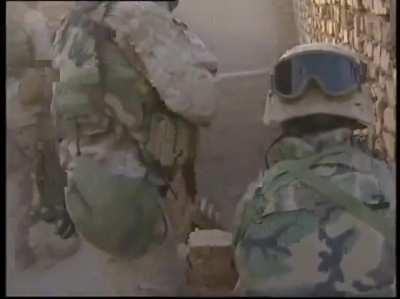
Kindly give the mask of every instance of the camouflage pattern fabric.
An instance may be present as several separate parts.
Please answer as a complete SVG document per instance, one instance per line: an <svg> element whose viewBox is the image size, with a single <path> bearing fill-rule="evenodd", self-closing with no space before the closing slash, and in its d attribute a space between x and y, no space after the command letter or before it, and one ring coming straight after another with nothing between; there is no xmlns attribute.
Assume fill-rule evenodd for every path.
<svg viewBox="0 0 400 299"><path fill-rule="evenodd" d="M311 172L321 180L321 186L308 184L305 175L289 176L277 171L282 163L275 164L250 186L238 207L238 221L235 241L236 251L236 261L240 276L239 290L247 295L288 296L394 296L395 256L394 246L395 240L395 192L394 177L387 165L350 144L351 131L347 129L338 129L331 131L307 136L284 138L272 148L272 154L275 161L290 161L294 167L306 158L320 154L321 159L310 165ZM367 209L369 218L364 218L346 205L339 205L341 198L333 199L326 196L325 182L339 189L338 194L344 192L362 203L360 210ZM342 150L336 155L323 155L335 147ZM384 223L389 226L388 230L382 230L375 223Z"/></svg>
<svg viewBox="0 0 400 299"><path fill-rule="evenodd" d="M68 211L80 235L87 241L114 259L106 267L117 294L122 295L130 294L175 295L177 286L183 283L183 261L178 261L176 241L184 241L191 228L191 206L196 194L194 166L197 143L197 123L188 120L172 110L149 78L151 71L126 30L144 19L140 16L134 20L128 17L143 6L143 2L102 2L88 7L84 6L74 10L63 20L53 42L55 54L54 65L60 72L60 79L53 87L53 107L54 118L63 138L59 148L61 163L68 174L68 183L65 192ZM168 11L154 3L145 3L147 10L162 16L163 25L173 31L176 26ZM117 26L111 26L108 19L117 16L122 6L126 14L119 17ZM148 44L153 52L169 50L160 46ZM151 39L154 35L144 30L141 37ZM191 49L179 49L187 52ZM136 271L144 268L149 270Z"/></svg>
<svg viewBox="0 0 400 299"><path fill-rule="evenodd" d="M176 263L176 249L170 246L172 240L184 240L190 229L190 209L196 193L194 166L197 143L197 124L172 110L149 78L151 72L136 44L132 42L126 28L135 26L128 17L143 6L143 2L103 2L93 6L75 9L63 20L53 42L55 54L54 65L60 72L60 79L53 87L53 110L56 123L63 137L60 147L61 164L68 173L68 186L65 191L68 210L80 234L94 246L117 258L134 258L137 266L154 253L161 244L169 258L161 263L166 265ZM162 21L173 31L177 27L168 11L154 3L145 3L146 10L162 16ZM111 27L109 20L120 12L122 6L126 14L119 17L119 23ZM148 44L154 52L167 50L160 46ZM151 32L143 31L142 38L153 38ZM139 16L135 21L140 22L144 19ZM165 271L160 271L160 276L167 275Z"/></svg>
<svg viewBox="0 0 400 299"><path fill-rule="evenodd" d="M113 6L105 19L106 23L117 32L115 42L126 52L131 52L132 46L144 65L148 78L157 90L168 109L197 124L208 125L215 112L215 92L211 76L217 71L217 64L215 56L210 53L199 38L182 22L175 18L159 5L150 1L130 2L120 1ZM201 92L192 92L196 90L201 90ZM127 19L135 21L126 22Z"/></svg>

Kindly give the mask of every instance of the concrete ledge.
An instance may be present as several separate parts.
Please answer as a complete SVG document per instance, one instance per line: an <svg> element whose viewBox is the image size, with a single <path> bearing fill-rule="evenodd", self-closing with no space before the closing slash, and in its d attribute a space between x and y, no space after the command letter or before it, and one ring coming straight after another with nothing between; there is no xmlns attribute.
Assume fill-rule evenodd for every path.
<svg viewBox="0 0 400 299"><path fill-rule="evenodd" d="M188 269L187 274L187 280L189 285L195 290L203 294L214 295L231 292L234 288L238 279L238 274L234 265L234 253L232 243L232 234L219 230L198 230L191 233L189 237Z"/></svg>

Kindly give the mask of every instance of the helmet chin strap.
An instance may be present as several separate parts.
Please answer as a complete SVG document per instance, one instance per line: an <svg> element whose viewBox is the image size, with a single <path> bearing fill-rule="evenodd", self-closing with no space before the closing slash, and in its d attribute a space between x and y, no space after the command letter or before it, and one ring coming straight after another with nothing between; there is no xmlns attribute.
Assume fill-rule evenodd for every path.
<svg viewBox="0 0 400 299"><path fill-rule="evenodd" d="M264 158L265 164L265 168L267 171L270 167L270 164L268 158L268 156L269 152L274 145L275 145L285 137L287 136L287 133L285 132L283 132L275 139L274 140L267 148L265 152Z"/></svg>

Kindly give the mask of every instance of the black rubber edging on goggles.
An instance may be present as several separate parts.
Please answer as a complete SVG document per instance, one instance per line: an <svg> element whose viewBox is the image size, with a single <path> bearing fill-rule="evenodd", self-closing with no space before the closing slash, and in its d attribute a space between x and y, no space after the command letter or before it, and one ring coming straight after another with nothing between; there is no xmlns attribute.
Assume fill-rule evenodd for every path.
<svg viewBox="0 0 400 299"><path fill-rule="evenodd" d="M343 55L335 53L317 52L313 52L305 54L300 54L281 61L275 66L274 71L270 78L271 82L271 89L273 93L282 98L287 99L293 99L302 96L312 81L316 82L323 92L331 96L343 96L361 88L361 84L366 81L366 64L362 62L358 63L355 60ZM347 76L351 79L348 85L343 88L335 88L338 90L333 90L327 87L330 79L332 83L336 78L325 76L323 75L335 66L338 68L349 67L349 72L353 72ZM282 73L286 70L281 71L280 77L283 79L288 76L292 79L293 75L293 71L306 71L304 75L300 74L298 86L293 86L292 82L287 81L286 84L291 84L286 93L283 93L282 86L285 82L276 82L277 78L277 71L279 67L286 66L282 64L287 64L287 74ZM331 67L321 66L317 66L314 61L314 65L310 64L310 61L320 59L319 60L330 58L329 56L336 57L337 62L346 62L348 66L344 65L340 66L334 63ZM293 65L297 61L297 69L293 69ZM307 62L307 58L311 60Z"/></svg>

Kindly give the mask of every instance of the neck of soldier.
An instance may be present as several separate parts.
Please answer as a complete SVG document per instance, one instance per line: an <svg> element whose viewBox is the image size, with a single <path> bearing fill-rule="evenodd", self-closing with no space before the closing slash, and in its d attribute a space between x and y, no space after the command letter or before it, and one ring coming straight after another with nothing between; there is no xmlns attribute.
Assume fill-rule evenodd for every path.
<svg viewBox="0 0 400 299"><path fill-rule="evenodd" d="M308 130L304 132L299 132L298 127L294 130L284 130L281 138L273 145L268 149L267 156L269 166L281 161L286 160L301 159L314 154L318 153L335 146L346 145L350 146L354 128L345 126L341 127L328 128L323 130Z"/></svg>

